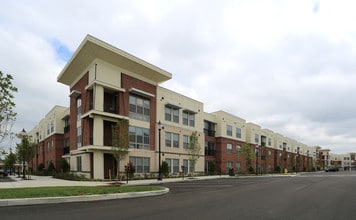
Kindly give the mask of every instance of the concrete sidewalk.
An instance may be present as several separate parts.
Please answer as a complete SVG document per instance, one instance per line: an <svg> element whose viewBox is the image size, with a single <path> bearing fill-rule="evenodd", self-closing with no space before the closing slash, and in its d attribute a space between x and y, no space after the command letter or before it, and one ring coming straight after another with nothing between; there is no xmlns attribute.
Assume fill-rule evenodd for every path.
<svg viewBox="0 0 356 220"><path fill-rule="evenodd" d="M5 180L0 181L0 188L22 188L33 187L56 186L99 186L108 185L114 181L74 181L58 179L54 178L50 176L31 176L31 179L25 180L16 176L10 176ZM204 179L208 179L225 178L229 176L225 175L219 176L218 174L213 176L199 176L192 178L187 177L181 178L183 177L177 178L164 178L161 182L156 179L129 180L128 183L125 181L121 181L122 184L127 185L142 185L159 184L171 182L187 181L191 181Z"/></svg>

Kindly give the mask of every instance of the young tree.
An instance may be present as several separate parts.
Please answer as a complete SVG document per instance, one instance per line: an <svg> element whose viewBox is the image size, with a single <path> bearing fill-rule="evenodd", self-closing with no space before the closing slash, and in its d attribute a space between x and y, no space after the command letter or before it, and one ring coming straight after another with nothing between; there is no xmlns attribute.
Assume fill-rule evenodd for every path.
<svg viewBox="0 0 356 220"><path fill-rule="evenodd" d="M195 167L196 163L199 158L200 150L200 144L199 146L197 131L193 131L190 137L190 141L188 146L186 150L188 151L189 158L190 164L193 170L192 173L194 177Z"/></svg>
<svg viewBox="0 0 356 220"><path fill-rule="evenodd" d="M11 175L14 170L14 166L16 162L16 156L11 150L10 152L6 157L4 162L4 166L5 168L10 170L10 173Z"/></svg>
<svg viewBox="0 0 356 220"><path fill-rule="evenodd" d="M129 121L125 119L121 119L118 123L112 126L112 149L113 155L116 161L116 169L117 167L116 174L116 179L118 179L119 181L120 167L120 161L126 158L127 155L129 151L128 149L129 147Z"/></svg>
<svg viewBox="0 0 356 220"><path fill-rule="evenodd" d="M0 71L0 145L5 139L5 138L12 135L11 131L12 127L13 124L16 118L16 114L14 110L15 106L13 93L17 92L17 88L12 84L13 78L10 74L6 74Z"/></svg>
<svg viewBox="0 0 356 220"><path fill-rule="evenodd" d="M26 161L28 164L34 156L35 155L35 151L36 145L37 144L30 142L30 137L27 135L19 135L19 136L21 139L21 143L19 144L17 144L17 156L19 161L23 163L23 178L26 178L25 173L25 165Z"/></svg>
<svg viewBox="0 0 356 220"><path fill-rule="evenodd" d="M246 165L246 169L247 167L248 172L251 172L252 164L252 160L256 159L255 158L255 155L252 149L248 143L246 143L241 146L241 154L245 159Z"/></svg>

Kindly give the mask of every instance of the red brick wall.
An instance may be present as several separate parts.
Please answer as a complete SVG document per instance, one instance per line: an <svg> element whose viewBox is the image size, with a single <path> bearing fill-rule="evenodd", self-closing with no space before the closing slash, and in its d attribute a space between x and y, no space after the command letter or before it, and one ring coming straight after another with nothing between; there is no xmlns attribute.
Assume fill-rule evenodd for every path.
<svg viewBox="0 0 356 220"><path fill-rule="evenodd" d="M77 147L76 139L77 135L77 115L76 111L77 107L77 98L79 97L71 97L70 100L70 150L75 150ZM86 91L85 87L88 83L88 77L89 73L87 72L71 89L71 91L76 90L81 92L82 106L82 114L88 111L91 103L92 105L92 101L88 98L92 98L92 97L91 93ZM89 131L88 127L83 127L82 123L82 145L89 142L89 135L83 135L85 133Z"/></svg>
<svg viewBox="0 0 356 220"><path fill-rule="evenodd" d="M156 90L157 90L156 86L140 80L127 75L123 73L122 72L121 77L122 88L124 88L128 91L132 88L135 88L149 93L154 94L155 97L151 97L150 100L150 148L151 150L155 150L155 145L156 147L155 140L156 120L156 95L157 97ZM129 114L129 97L130 93L129 92L125 92L126 93L120 93L119 96L119 114L122 115L128 116Z"/></svg>

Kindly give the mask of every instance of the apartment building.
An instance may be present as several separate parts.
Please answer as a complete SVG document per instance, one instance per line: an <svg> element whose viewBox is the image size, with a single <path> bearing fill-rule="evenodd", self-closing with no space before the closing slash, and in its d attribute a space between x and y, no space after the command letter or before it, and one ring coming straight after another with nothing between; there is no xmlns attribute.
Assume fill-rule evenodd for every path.
<svg viewBox="0 0 356 220"><path fill-rule="evenodd" d="M214 166L217 173L227 173L231 168L235 172L239 172L247 170L246 164L241 154L241 147L246 141L246 121L243 119L226 112L222 111L219 111L211 113L205 113L204 120L205 147L206 161L206 165L205 169L207 172L212 171L211 167Z"/></svg>
<svg viewBox="0 0 356 220"><path fill-rule="evenodd" d="M112 126L121 121L128 120L129 124L129 146L128 155L120 164L120 170L124 171L124 166L130 161L134 163L137 175L154 174L158 172L159 160L167 162L170 175L178 175L182 172L215 173L227 173L233 169L235 173L247 173L249 168L241 151L242 145L248 145L255 156L250 165L256 173L267 173L289 171L311 171L317 157L316 150L296 141L234 115L223 111L218 111L210 113L204 112L204 104L198 101L160 86L160 84L172 78L172 74L89 35L85 38L56 80L68 86L70 103L69 108L56 106L46 116L31 132L38 144L36 158L32 161L35 168L41 163L48 165L49 161L55 162L56 168L60 166L58 161L64 158L70 163L71 171L89 178L107 179L114 175L118 169L113 155ZM191 156L187 150L190 140L190 136L196 131L201 149L194 168L190 162Z"/></svg>
<svg viewBox="0 0 356 220"><path fill-rule="evenodd" d="M30 131L28 133L32 141L36 143L36 149L35 156L29 165L32 170L37 170L40 165L46 169L47 169L49 164L52 163L57 171L60 171L60 166L64 152L64 140L68 140L70 134L64 129L66 126L66 115L68 115L68 108L61 106L54 106L39 123Z"/></svg>
<svg viewBox="0 0 356 220"><path fill-rule="evenodd" d="M352 168L354 161L352 161L351 153L343 154L336 154L330 153L329 156L329 162L328 160L329 167L327 168L336 168L340 170L349 170Z"/></svg>
<svg viewBox="0 0 356 220"><path fill-rule="evenodd" d="M204 144L203 121L204 114L203 103L172 91L162 87L157 87L157 120L160 121L163 127L162 131L162 136L164 140L162 146L162 160L167 162L169 168L169 172L173 175L177 175L181 172L190 173L194 171L200 172L204 172L204 155L205 153L203 149ZM193 132L197 132L199 146L201 147L195 167L191 164L190 155L187 149L190 141L190 137Z"/></svg>

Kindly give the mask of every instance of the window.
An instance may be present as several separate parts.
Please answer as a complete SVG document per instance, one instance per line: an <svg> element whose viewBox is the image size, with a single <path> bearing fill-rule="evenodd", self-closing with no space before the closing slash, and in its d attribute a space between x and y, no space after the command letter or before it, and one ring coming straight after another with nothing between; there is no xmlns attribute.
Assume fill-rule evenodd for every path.
<svg viewBox="0 0 356 220"><path fill-rule="evenodd" d="M268 145L271 146L272 145L271 142L271 138L269 136L268 141Z"/></svg>
<svg viewBox="0 0 356 220"><path fill-rule="evenodd" d="M227 125L226 128L226 132L228 136L232 136L232 126L231 125Z"/></svg>
<svg viewBox="0 0 356 220"><path fill-rule="evenodd" d="M233 162L229 161L225 164L227 164L227 168L230 169L232 168L232 163Z"/></svg>
<svg viewBox="0 0 356 220"><path fill-rule="evenodd" d="M187 135L183 135L183 148L186 149L189 147L189 141L190 137Z"/></svg>
<svg viewBox="0 0 356 220"><path fill-rule="evenodd" d="M177 134L173 133L173 147L175 148L179 148L179 134Z"/></svg>
<svg viewBox="0 0 356 220"><path fill-rule="evenodd" d="M193 127L195 126L195 113L187 111L183 111L183 124L186 125Z"/></svg>
<svg viewBox="0 0 356 220"><path fill-rule="evenodd" d="M171 147L171 139L172 133L168 132L165 132L165 143L166 147Z"/></svg>
<svg viewBox="0 0 356 220"><path fill-rule="evenodd" d="M241 154L241 146L240 145L236 145L236 154L239 155Z"/></svg>
<svg viewBox="0 0 356 220"><path fill-rule="evenodd" d="M179 159L173 159L173 173L178 173L179 171Z"/></svg>
<svg viewBox="0 0 356 220"><path fill-rule="evenodd" d="M236 162L236 171L237 173L241 172L241 163L240 162Z"/></svg>
<svg viewBox="0 0 356 220"><path fill-rule="evenodd" d="M131 95L129 98L129 106L130 104L129 111L129 117L135 119L146 121L150 121L150 100L134 96Z"/></svg>
<svg viewBox="0 0 356 220"><path fill-rule="evenodd" d="M165 132L165 139L166 147L171 147L173 146L175 148L179 148L179 134L169 132Z"/></svg>
<svg viewBox="0 0 356 220"><path fill-rule="evenodd" d="M149 150L150 146L150 130L146 128L137 127L133 126L130 126L129 129L129 144L130 148L142 149Z"/></svg>
<svg viewBox="0 0 356 220"><path fill-rule="evenodd" d="M189 168L188 165L189 164L187 159L183 159L184 173L186 174L187 173Z"/></svg>
<svg viewBox="0 0 356 220"><path fill-rule="evenodd" d="M237 138L241 138L241 128L236 128L236 136Z"/></svg>
<svg viewBox="0 0 356 220"><path fill-rule="evenodd" d="M255 134L255 143L259 143L259 134Z"/></svg>
<svg viewBox="0 0 356 220"><path fill-rule="evenodd" d="M52 131L50 131L51 133L54 132L54 121L52 119L50 126L50 130Z"/></svg>
<svg viewBox="0 0 356 220"><path fill-rule="evenodd" d="M172 121L176 123L179 123L179 108L171 105L166 105L165 108L165 120L168 121Z"/></svg>
<svg viewBox="0 0 356 220"><path fill-rule="evenodd" d="M166 158L166 160L165 160L168 166L168 169L169 173L173 172L171 170L172 166L171 163L172 159Z"/></svg>
<svg viewBox="0 0 356 220"><path fill-rule="evenodd" d="M50 124L47 124L47 135L51 134L50 133Z"/></svg>
<svg viewBox="0 0 356 220"><path fill-rule="evenodd" d="M81 120L81 98L77 98L77 120Z"/></svg>
<svg viewBox="0 0 356 220"><path fill-rule="evenodd" d="M129 159L132 162L136 169L136 173L149 173L150 171L150 158L146 157L136 157L130 156Z"/></svg>
<svg viewBox="0 0 356 220"><path fill-rule="evenodd" d="M227 144L227 152L228 154L232 154L232 144Z"/></svg>
<svg viewBox="0 0 356 220"><path fill-rule="evenodd" d="M82 132L81 127L77 127L77 148L81 147L82 145Z"/></svg>
<svg viewBox="0 0 356 220"><path fill-rule="evenodd" d="M81 156L77 156L76 158L77 172L81 172L82 170L82 160Z"/></svg>

